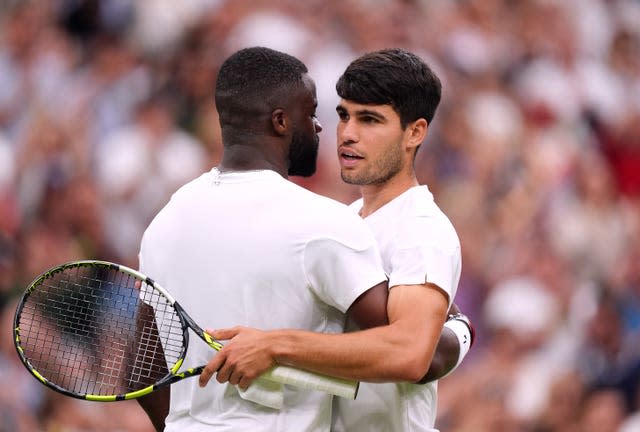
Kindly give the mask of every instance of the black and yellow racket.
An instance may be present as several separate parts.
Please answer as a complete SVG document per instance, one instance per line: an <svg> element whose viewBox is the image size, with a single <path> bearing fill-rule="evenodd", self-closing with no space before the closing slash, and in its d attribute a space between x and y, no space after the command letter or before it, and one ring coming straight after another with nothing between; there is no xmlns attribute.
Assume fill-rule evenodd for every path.
<svg viewBox="0 0 640 432"><path fill-rule="evenodd" d="M220 350L223 345L207 334L195 323L169 293L151 279L137 271L117 264L101 261L88 260L68 263L50 269L34 280L28 287L18 305L14 320L14 341L19 356L26 367L40 382L57 391L76 398L104 402L132 399L148 394L159 388L201 373L205 365L180 371L187 350L190 328L214 350ZM325 376L284 366L277 366L258 378L354 399L358 386L358 382Z"/></svg>

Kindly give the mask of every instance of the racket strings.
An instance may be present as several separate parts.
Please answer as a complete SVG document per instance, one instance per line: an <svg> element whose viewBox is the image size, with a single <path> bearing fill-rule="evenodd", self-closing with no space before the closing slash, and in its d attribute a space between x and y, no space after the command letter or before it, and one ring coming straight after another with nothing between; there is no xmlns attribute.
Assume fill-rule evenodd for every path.
<svg viewBox="0 0 640 432"><path fill-rule="evenodd" d="M169 300L153 287L131 275L106 266L91 265L71 267L46 277L32 291L25 301L19 320L19 336L24 355L36 371L49 381L64 389L77 394L116 395L138 390L153 384L167 375L171 367L182 357L184 348L184 332L179 318Z"/></svg>

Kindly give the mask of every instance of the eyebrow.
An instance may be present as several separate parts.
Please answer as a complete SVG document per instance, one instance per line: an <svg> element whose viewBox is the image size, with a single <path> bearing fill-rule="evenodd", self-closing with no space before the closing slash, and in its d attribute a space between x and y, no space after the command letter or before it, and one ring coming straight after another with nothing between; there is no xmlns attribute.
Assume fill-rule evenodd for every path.
<svg viewBox="0 0 640 432"><path fill-rule="evenodd" d="M367 109L358 109L360 110L355 110L354 115L359 117L368 116L373 117L380 120L386 120L386 116L383 115L376 111ZM346 112L348 111L343 105L339 105L335 108L337 112Z"/></svg>

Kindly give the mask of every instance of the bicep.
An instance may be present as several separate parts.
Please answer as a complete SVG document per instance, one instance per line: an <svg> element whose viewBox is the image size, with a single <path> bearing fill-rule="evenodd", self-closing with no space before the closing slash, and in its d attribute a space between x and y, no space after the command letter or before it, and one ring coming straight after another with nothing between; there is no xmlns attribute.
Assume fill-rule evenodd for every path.
<svg viewBox="0 0 640 432"><path fill-rule="evenodd" d="M394 286L389 292L387 311L390 323L402 329L409 336L429 342L429 346L435 347L445 321L448 309L448 296L434 284L426 283L424 284Z"/></svg>
<svg viewBox="0 0 640 432"><path fill-rule="evenodd" d="M388 324L387 308L388 292L388 285L386 281L378 284L366 291L357 298L350 307L347 312L349 316L361 330Z"/></svg>

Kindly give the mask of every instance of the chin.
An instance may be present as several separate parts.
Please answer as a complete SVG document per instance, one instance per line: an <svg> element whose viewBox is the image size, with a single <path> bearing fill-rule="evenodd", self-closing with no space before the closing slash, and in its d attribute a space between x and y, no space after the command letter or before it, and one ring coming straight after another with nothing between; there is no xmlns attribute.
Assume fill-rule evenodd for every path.
<svg viewBox="0 0 640 432"><path fill-rule="evenodd" d="M358 185L359 184L356 179L352 176L343 172L341 172L341 177L343 181L344 182L348 184L354 185Z"/></svg>

